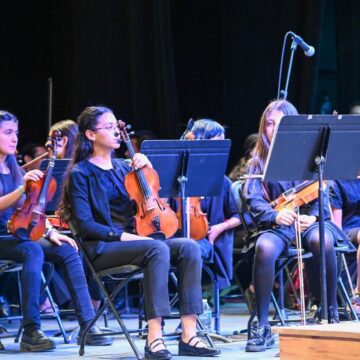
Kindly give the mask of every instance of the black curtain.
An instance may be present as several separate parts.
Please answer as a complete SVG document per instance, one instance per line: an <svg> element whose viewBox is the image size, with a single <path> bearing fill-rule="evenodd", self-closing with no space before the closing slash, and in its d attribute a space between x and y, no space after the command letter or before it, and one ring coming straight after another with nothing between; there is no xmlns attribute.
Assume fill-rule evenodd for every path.
<svg viewBox="0 0 360 360"><path fill-rule="evenodd" d="M338 88L338 100L340 112L345 113L349 112L350 105L354 102L360 102L360 29L359 25L360 11L360 5L358 1L354 0L337 0L335 3L337 48Z"/></svg>
<svg viewBox="0 0 360 360"><path fill-rule="evenodd" d="M213 0L88 0L4 1L0 2L1 15L2 55L0 59L0 107L13 111L22 121L22 141L43 141L46 134L47 94L46 88L49 76L53 81L53 121L68 118L75 118L84 107L91 104L103 104L113 108L117 116L132 124L135 129L151 129L162 138L175 138L180 135L189 117L211 117L228 126L228 135L233 141L230 163L235 162L242 152L241 144L249 133L257 130L259 116L268 101L276 96L279 61L283 38L286 31L292 30L317 47L321 26L322 0L267 1L255 0L246 2ZM317 76L317 57L305 58L300 48L296 53L288 98L303 112L311 112Z"/></svg>

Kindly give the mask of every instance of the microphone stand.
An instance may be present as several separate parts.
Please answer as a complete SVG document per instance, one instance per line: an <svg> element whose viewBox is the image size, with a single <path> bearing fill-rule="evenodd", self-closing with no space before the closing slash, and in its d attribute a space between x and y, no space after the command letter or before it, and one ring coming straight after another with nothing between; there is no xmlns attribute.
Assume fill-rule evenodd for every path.
<svg viewBox="0 0 360 360"><path fill-rule="evenodd" d="M282 69L284 53L284 50L286 42L288 36L294 34L290 31L285 34L282 53L280 65L279 77L278 90L278 94L277 98L279 99L281 94L283 100L286 100L288 95L288 89L293 62L294 54L296 50L298 45L294 38L293 37L292 43L290 49L291 50L287 73L286 81L284 90L279 91L281 82L282 74Z"/></svg>

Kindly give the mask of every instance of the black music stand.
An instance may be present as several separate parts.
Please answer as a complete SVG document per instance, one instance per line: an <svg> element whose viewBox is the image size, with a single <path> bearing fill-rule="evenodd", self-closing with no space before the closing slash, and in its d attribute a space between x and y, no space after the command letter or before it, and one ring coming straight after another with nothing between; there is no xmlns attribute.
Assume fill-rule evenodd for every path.
<svg viewBox="0 0 360 360"><path fill-rule="evenodd" d="M360 177L360 158L357 156L360 142L360 115L293 115L282 117L270 147L264 173L264 180L269 181L312 180L319 180L319 228L320 250L321 296L322 310L321 319L328 319L325 256L324 239L324 195L323 180L356 179Z"/></svg>
<svg viewBox="0 0 360 360"><path fill-rule="evenodd" d="M56 159L55 162L52 176L56 179L57 187L55 193L52 199L46 206L46 214L53 214L58 208L59 203L62 192L64 178L70 159ZM50 160L46 159L41 162L40 170L44 171L47 169L49 161Z"/></svg>
<svg viewBox="0 0 360 360"><path fill-rule="evenodd" d="M147 140L142 143L141 152L147 155L160 178L161 188L159 193L160 197L167 198L181 197L182 221L182 235L189 238L188 224L186 210L186 198L197 196L214 196L218 195L221 189L228 159L231 142L230 140L198 140L194 141L174 140Z"/></svg>

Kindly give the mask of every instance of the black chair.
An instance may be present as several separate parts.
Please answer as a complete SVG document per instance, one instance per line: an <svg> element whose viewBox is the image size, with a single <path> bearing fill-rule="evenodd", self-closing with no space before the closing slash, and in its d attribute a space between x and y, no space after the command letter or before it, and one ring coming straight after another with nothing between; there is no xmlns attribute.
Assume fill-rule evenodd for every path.
<svg viewBox="0 0 360 360"><path fill-rule="evenodd" d="M241 224L238 230L237 229L239 238L234 244L233 254L234 258L233 275L237 285L250 313L252 312L252 304L248 302L242 283L241 278L238 276L240 269L252 268L253 259L254 255L253 250L248 248L248 239L251 237L255 230L251 217L249 213L242 195L243 191L244 181L240 180L233 183L231 189L232 195L236 205L241 220Z"/></svg>
<svg viewBox="0 0 360 360"><path fill-rule="evenodd" d="M358 317L354 308L348 291L343 280L343 271L347 266L345 255L349 255L355 253L356 253L356 249L351 243L340 247L335 247L336 254L337 258L338 276L338 282L337 280L338 288L338 297L341 302L343 312L346 318L349 320L359 321ZM350 283L349 286L353 286Z"/></svg>
<svg viewBox="0 0 360 360"><path fill-rule="evenodd" d="M52 318L56 320L59 327L61 333L64 339L64 343L68 343L69 340L61 320L59 311L54 301L51 293L49 289L48 285L51 279L53 268L53 264L46 261L45 265L49 267L48 275L46 277L43 272L41 273L42 283L42 288L41 292L45 292L48 298L53 311L52 313L48 314L41 314L41 318L47 319ZM11 260L4 259L0 259L0 276L6 273L16 273L18 291L19 295L19 308L21 312L22 293L21 292L21 278L22 264L18 262ZM15 342L18 342L21 335L22 329L22 316L20 311L20 314L15 316L10 316L2 318L0 320L10 322L8 321L19 320L21 321L19 328L15 337ZM1 238L11 238L11 235L4 235L0 237ZM10 335L6 337L10 337Z"/></svg>
<svg viewBox="0 0 360 360"><path fill-rule="evenodd" d="M287 314L285 307L284 294L285 294L284 285L284 269L289 275L288 265L297 261L297 256L298 252L296 248L288 247L276 261L275 278L279 285L278 293L279 293L278 297L275 296L274 292L271 293L271 298L275 311L276 322L280 322L283 327L286 324ZM244 181L240 180L233 183L231 189L233 197L237 206L244 230L245 230L245 236L244 243L247 244L247 241L257 230L252 220L251 215L247 207L243 193ZM248 336L250 336L252 323L257 313L256 309L251 309L249 304L247 304L250 312L250 317L248 323ZM241 256L240 258L234 267L234 277L238 283L243 293L237 273L237 271L244 259L247 261L247 257ZM246 251L252 251L245 245L245 249L237 249L237 253L241 255ZM305 253L301 249L303 259L311 257L312 253ZM287 281L292 281L290 277Z"/></svg>
<svg viewBox="0 0 360 360"><path fill-rule="evenodd" d="M79 234L77 227L72 219L68 223L74 239L76 242L80 250L84 260L90 271L93 278L104 297L103 303L98 310L94 318L83 331L80 340L80 345L79 354L81 357L84 353L86 339L91 328L105 311L110 308L121 329L121 332L112 332L112 334L124 334L138 360L143 359L121 316L115 306L114 302L113 302L116 296L130 281L141 277L143 273L143 269L134 265L128 265L113 267L99 271L95 269ZM117 283L110 294L107 290L103 282L107 278ZM108 335L108 333L95 336Z"/></svg>

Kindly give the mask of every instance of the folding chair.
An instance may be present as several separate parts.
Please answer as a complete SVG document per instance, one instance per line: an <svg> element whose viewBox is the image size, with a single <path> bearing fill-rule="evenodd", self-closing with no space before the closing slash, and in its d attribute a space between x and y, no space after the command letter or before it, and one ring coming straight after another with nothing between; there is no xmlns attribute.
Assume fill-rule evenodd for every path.
<svg viewBox="0 0 360 360"><path fill-rule="evenodd" d="M243 248L246 248L247 239L250 238L254 231L254 227L249 213L242 195L244 183L243 179L233 182L231 189L232 195L238 210L239 215L241 220L241 226L243 231L243 235L241 239L242 247L234 247L233 253L238 259L234 261L233 272L235 281L240 290L241 294L242 295L250 313L252 312L251 304L249 304L246 298L245 294L245 290L242 285L239 277L238 272L241 267L245 265L250 266L249 262L251 257L253 257L253 253L249 255L250 249L247 249L249 252L245 252Z"/></svg>
<svg viewBox="0 0 360 360"><path fill-rule="evenodd" d="M80 339L80 344L79 355L82 356L85 351L85 345L86 339L91 328L108 307L110 308L118 323L121 329L121 332L112 332L112 334L124 334L138 360L142 360L142 357L122 318L118 312L113 302L117 294L132 280L141 277L143 273L143 269L141 267L133 265L128 265L113 267L102 270L96 270L91 261L88 253L79 234L77 227L72 219L68 223L73 236L90 271L93 278L104 296L104 301L96 313L97 314L84 330ZM103 280L107 278L115 281L117 284L109 295L109 293L104 285ZM97 336L110 335L107 333L96 335Z"/></svg>
<svg viewBox="0 0 360 360"><path fill-rule="evenodd" d="M343 269L347 271L347 265L345 255L350 255L348 254L356 253L356 249L350 242L350 245L339 246L335 248L337 258L338 274L338 282L337 280L338 287L338 296L340 300L345 314L349 320L351 319L355 321L359 321L358 317L354 308L348 292L345 285L342 277ZM348 284L351 286L353 284Z"/></svg>
<svg viewBox="0 0 360 360"><path fill-rule="evenodd" d="M49 299L50 304L54 312L50 314L42 314L40 318L55 318L64 339L64 343L68 343L69 341L65 330L60 317L59 311L55 305L53 298L48 286L50 280L52 275L53 265L52 263L47 262L44 264L50 266L50 271L48 276L46 278L43 272L41 274L42 284L42 288L41 292L45 291L46 294ZM22 294L21 291L21 278L20 274L22 270L22 264L13 260L1 259L0 262L0 276L5 273L10 273L14 272L16 273L19 296L19 300L20 304L19 308L21 309ZM19 328L15 338L15 342L18 342L21 335L22 330L22 316L21 314L17 316L10 316L5 318L1 318L2 321L21 320ZM11 238L11 236L5 235L4 236L0 236L0 238Z"/></svg>
<svg viewBox="0 0 360 360"><path fill-rule="evenodd" d="M287 315L284 303L284 279L283 272L286 268L288 274L289 272L287 268L290 263L297 260L297 249L290 247L276 260L275 280L277 280L279 284L279 295L277 299L273 291L271 294L271 299L279 322L284 326L286 322ZM245 235L247 238L251 237L256 229L251 219L251 216L247 208L244 197L243 192L244 181L240 180L232 183L232 194L238 209L241 220L245 231ZM250 311L250 317L248 323L248 336L250 337L252 323L257 313L256 308ZM240 262L244 260L241 258L234 268L234 276L241 288L240 282L235 272L239 267ZM311 257L312 253L305 253L302 255L303 259ZM242 253L242 249L238 250ZM249 309L250 310L249 304L247 304Z"/></svg>

